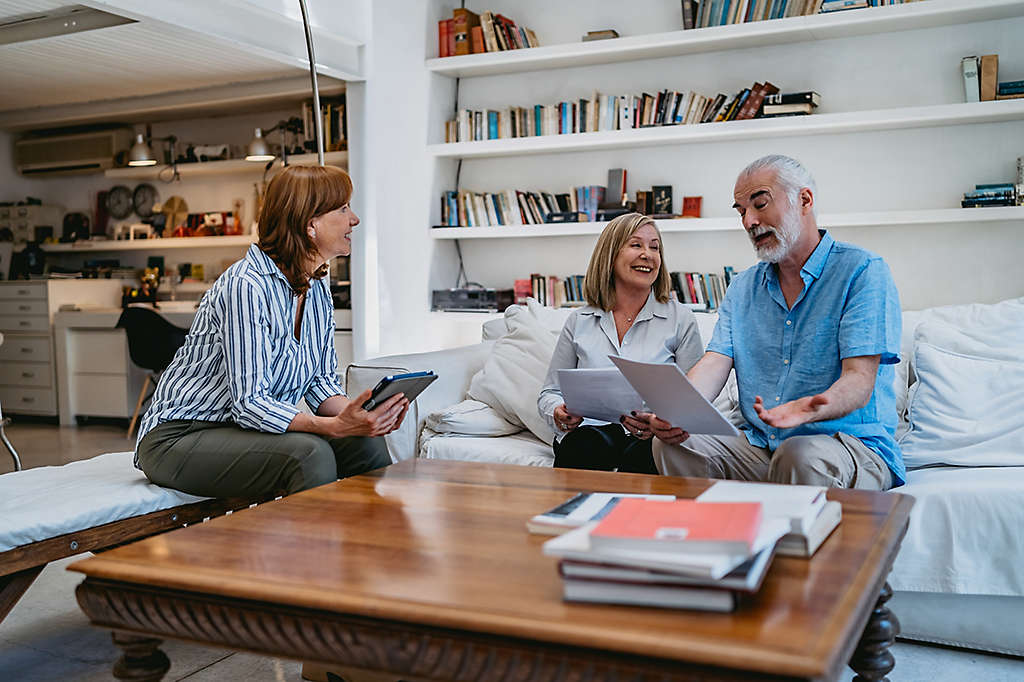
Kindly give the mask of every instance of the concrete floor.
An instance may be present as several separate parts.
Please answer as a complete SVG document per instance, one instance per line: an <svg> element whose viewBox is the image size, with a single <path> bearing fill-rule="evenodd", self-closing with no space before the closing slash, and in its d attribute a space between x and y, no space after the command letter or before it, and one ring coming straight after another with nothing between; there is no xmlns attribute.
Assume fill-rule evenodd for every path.
<svg viewBox="0 0 1024 682"><path fill-rule="evenodd" d="M91 627L75 602L74 590L82 576L65 570L66 565L86 555L55 562L47 567L0 627L0 682L104 681L113 679L109 670L119 653L107 632ZM134 441L126 437L124 425L93 423L77 428L61 428L47 424L16 419L6 432L19 452L25 467L57 465L107 452L132 450ZM1024 660L965 651L898 642L892 649L898 665L889 676L890 682L930 682L980 680L987 682L1018 682L1024 679ZM166 642L163 647L173 665L164 680L188 680L192 682L224 682L247 681L300 682L299 662L228 651L179 642ZM8 455L0 446L0 474L13 469ZM849 671L840 679L849 681L854 675Z"/></svg>

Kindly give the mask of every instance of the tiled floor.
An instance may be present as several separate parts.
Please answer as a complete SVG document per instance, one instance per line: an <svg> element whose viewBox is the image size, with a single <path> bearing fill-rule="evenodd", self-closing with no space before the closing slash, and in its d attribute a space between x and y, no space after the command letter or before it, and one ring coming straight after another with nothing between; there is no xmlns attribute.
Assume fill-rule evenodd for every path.
<svg viewBox="0 0 1024 682"><path fill-rule="evenodd" d="M119 654L108 633L91 627L77 606L73 590L82 577L64 569L68 564L84 557L73 557L49 565L0 627L0 682L111 681L111 664ZM953 681L1018 682L1024 679L1024 660L899 642L892 648L898 664L888 678L893 682L932 682ZM266 681L295 682L301 680L298 662L227 651L178 642L167 642L163 647L173 665L165 680L200 682ZM59 464L108 452L132 449L133 442L125 437L124 426L92 424L76 429L16 421L7 431L26 467ZM13 468L5 451L0 447L0 474ZM843 676L844 681L852 678L852 672Z"/></svg>

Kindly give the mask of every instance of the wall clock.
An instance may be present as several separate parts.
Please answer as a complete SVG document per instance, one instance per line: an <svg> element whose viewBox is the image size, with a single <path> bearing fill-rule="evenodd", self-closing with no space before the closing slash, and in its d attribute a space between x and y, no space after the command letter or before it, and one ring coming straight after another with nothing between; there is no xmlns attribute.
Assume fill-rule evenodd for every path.
<svg viewBox="0 0 1024 682"><path fill-rule="evenodd" d="M111 188L107 194L106 201L107 209L110 215L115 218L122 219L127 217L132 213L133 207L133 198L131 190L127 187L122 185L118 185Z"/></svg>
<svg viewBox="0 0 1024 682"><path fill-rule="evenodd" d="M133 193L133 205L136 214L142 218L150 218L153 214L153 206L159 199L159 194L157 190L153 185L146 183L142 183L137 186Z"/></svg>

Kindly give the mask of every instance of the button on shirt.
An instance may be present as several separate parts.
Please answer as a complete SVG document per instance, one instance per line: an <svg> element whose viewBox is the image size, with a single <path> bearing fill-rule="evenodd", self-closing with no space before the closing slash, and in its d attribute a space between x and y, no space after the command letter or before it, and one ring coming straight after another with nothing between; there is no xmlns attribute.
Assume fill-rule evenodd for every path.
<svg viewBox="0 0 1024 682"><path fill-rule="evenodd" d="M662 363L675 363L686 373L703 354L703 345L694 314L686 307L675 301L657 302L652 292L619 344L613 313L589 306L575 310L567 319L559 336L538 401L538 410L560 440L564 433L556 427L553 415L555 408L564 403L558 380L558 369L597 368L614 366L608 356L612 355L643 362ZM603 424L607 422L587 419L584 424Z"/></svg>
<svg viewBox="0 0 1024 682"><path fill-rule="evenodd" d="M314 413L325 399L344 393L337 377L337 358L333 343L334 322L331 296L325 280L310 280L300 327L300 340L294 334L298 301L284 275L270 257L253 244L245 256L219 277L204 297L185 342L162 375L151 405L140 427L139 440L160 423L175 420L193 420L235 423L243 428L272 433L283 433L300 410L296 405L302 397Z"/></svg>
<svg viewBox="0 0 1024 682"><path fill-rule="evenodd" d="M856 246L836 241L822 229L820 242L800 271L805 286L791 309L787 305L774 266L762 262L737 276L728 288L708 350L732 357L736 372L741 412L747 424L743 429L750 444L773 451L786 438L797 435L845 433L860 439L886 462L897 486L905 483L905 468L894 436L897 418L893 385L895 363L899 362L901 316L898 294L886 263L878 256ZM776 429L759 420L753 406L755 395L764 396L768 408L825 391L840 377L844 358L877 355L881 356L874 390L867 405L841 418L805 424L791 429Z"/></svg>

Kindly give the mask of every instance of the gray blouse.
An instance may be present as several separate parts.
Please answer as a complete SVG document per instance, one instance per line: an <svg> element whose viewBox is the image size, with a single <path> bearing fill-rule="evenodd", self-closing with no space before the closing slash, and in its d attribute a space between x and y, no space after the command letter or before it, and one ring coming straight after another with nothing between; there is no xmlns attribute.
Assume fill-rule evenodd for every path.
<svg viewBox="0 0 1024 682"><path fill-rule="evenodd" d="M558 380L558 369L612 367L608 355L614 355L641 362L664 363L674 362L685 373L703 356L703 345L696 320L690 309L674 300L663 303L657 302L652 292L630 328L626 331L620 346L612 313L590 306L577 309L568 317L559 336L538 401L538 410L560 440L564 433L555 426L553 415L555 408L564 403ZM586 419L583 424L604 424L596 420Z"/></svg>

